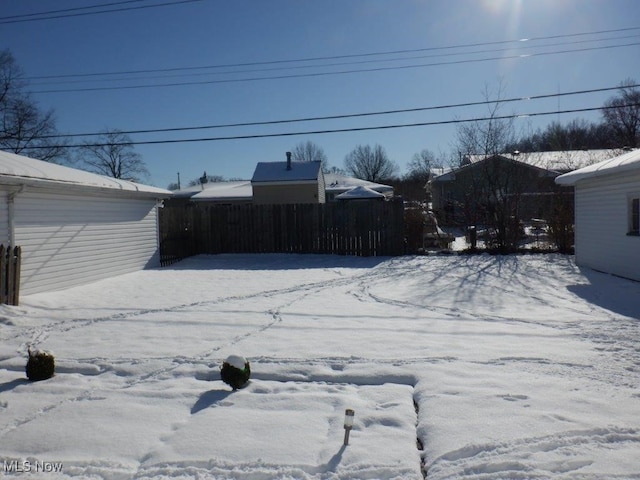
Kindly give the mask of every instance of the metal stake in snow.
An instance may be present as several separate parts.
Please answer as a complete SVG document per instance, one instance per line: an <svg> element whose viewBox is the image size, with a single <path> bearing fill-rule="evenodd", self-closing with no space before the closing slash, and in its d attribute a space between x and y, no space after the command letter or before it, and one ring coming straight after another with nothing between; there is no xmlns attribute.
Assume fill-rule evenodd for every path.
<svg viewBox="0 0 640 480"><path fill-rule="evenodd" d="M344 440L344 446L348 445L350 432L353 426L354 422L354 416L355 412L351 409L346 409L345 412L344 427L345 431Z"/></svg>

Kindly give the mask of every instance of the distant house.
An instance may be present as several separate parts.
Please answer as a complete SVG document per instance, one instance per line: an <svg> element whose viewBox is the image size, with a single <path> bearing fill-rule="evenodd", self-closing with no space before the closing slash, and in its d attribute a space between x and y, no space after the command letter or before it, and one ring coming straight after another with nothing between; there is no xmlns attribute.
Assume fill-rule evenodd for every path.
<svg viewBox="0 0 640 480"><path fill-rule="evenodd" d="M483 216L490 215L491 205L482 204L485 197L490 196L513 199L514 215L521 219L544 218L549 216L558 194L571 195L571 189L562 189L555 184L554 180L558 175L618 155L621 150L583 150L555 152L514 153L495 155L466 155L460 167L454 168L432 178L426 187L432 202L432 208L442 224L461 223L472 221L482 221Z"/></svg>
<svg viewBox="0 0 640 480"><path fill-rule="evenodd" d="M377 200L382 201L386 198L384 194L376 191L368 187L364 186L359 186L351 189L335 197L336 200L341 201L367 200L368 201L373 200Z"/></svg>
<svg viewBox="0 0 640 480"><path fill-rule="evenodd" d="M636 149L610 159L577 170L558 177L555 181L560 185L575 187L575 252L577 264L605 272L640 281L640 150Z"/></svg>
<svg viewBox="0 0 640 480"><path fill-rule="evenodd" d="M197 185L174 191L172 196L171 203L177 205L191 202L201 205L233 205L253 203L253 188L250 180L237 181L210 182L202 185ZM325 202L334 202L337 196L361 186L383 194L385 198L392 198L395 189L388 185L380 184L338 174L323 174L325 181Z"/></svg>
<svg viewBox="0 0 640 480"><path fill-rule="evenodd" d="M287 151L287 160L283 162L261 162L257 164L251 182L254 204L270 204L325 203L325 182L320 161L309 162L296 162L291 160L291 153Z"/></svg>
<svg viewBox="0 0 640 480"><path fill-rule="evenodd" d="M0 152L0 243L22 246L21 294L29 294L71 287L149 267L159 266L157 209L161 200L172 195L169 191L87 172L5 152Z"/></svg>
<svg viewBox="0 0 640 480"><path fill-rule="evenodd" d="M194 202L200 205L228 205L249 204L253 202L253 192L250 180L244 180L242 181L231 181L211 182L201 185L197 185L174 191L171 202L175 205Z"/></svg>
<svg viewBox="0 0 640 480"><path fill-rule="evenodd" d="M327 202L332 202L340 195L350 191L358 187L364 187L379 193L383 194L385 198L391 198L394 194L394 188L391 186L368 181L356 178L338 174L325 173L324 175L326 184L325 189Z"/></svg>

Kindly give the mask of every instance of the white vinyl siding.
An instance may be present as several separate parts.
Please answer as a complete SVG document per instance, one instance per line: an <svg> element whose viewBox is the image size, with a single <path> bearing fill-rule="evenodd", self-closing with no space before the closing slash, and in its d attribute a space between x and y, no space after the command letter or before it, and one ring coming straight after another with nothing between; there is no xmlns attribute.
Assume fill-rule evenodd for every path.
<svg viewBox="0 0 640 480"><path fill-rule="evenodd" d="M318 179L318 199L319 203L325 203L326 201L326 188L324 175L321 170L319 174Z"/></svg>
<svg viewBox="0 0 640 480"><path fill-rule="evenodd" d="M576 207L576 263L602 271L633 279L640 280L640 237L629 235L629 211L630 199L640 193L640 172L636 171L587 179L577 182L575 189Z"/></svg>
<svg viewBox="0 0 640 480"><path fill-rule="evenodd" d="M6 190L0 187L0 244L8 246L10 242L9 225L9 217L8 213L9 207L9 190Z"/></svg>
<svg viewBox="0 0 640 480"><path fill-rule="evenodd" d="M28 189L15 198L15 230L16 244L22 246L21 295L66 288L117 275L132 272L150 266L159 266L157 235L157 212L154 199L86 195L56 194Z"/></svg>

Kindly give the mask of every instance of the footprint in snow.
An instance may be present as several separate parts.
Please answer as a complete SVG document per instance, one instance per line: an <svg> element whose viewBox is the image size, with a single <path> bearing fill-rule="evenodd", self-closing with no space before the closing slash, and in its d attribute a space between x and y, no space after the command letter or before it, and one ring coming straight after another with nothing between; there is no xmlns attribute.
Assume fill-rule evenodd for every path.
<svg viewBox="0 0 640 480"><path fill-rule="evenodd" d="M503 399L507 401L512 401L527 400L529 397L525 395L517 395L508 394L504 395L498 395L498 397Z"/></svg>

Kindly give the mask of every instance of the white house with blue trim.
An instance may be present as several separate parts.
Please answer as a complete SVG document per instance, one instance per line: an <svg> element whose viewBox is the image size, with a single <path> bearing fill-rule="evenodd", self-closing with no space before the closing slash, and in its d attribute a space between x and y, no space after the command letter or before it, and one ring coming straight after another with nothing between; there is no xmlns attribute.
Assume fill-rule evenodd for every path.
<svg viewBox="0 0 640 480"><path fill-rule="evenodd" d="M158 207L162 199L172 194L167 190L113 178L5 152L0 151L0 244L22 247L21 294L30 294L66 288L146 268L159 266L158 220Z"/></svg>
<svg viewBox="0 0 640 480"><path fill-rule="evenodd" d="M597 270L640 281L640 149L635 149L610 159L567 173L556 178L556 184L574 186L575 190L575 246L576 264Z"/></svg>

